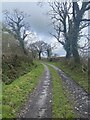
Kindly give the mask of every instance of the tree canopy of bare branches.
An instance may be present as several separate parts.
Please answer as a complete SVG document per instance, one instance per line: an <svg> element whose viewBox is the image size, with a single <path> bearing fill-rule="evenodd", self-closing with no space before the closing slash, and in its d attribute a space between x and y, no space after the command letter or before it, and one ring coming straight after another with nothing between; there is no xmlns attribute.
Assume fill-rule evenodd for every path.
<svg viewBox="0 0 90 120"><path fill-rule="evenodd" d="M26 18L28 17L27 14L26 14L23 12L16 9L14 10L11 12L10 12L6 10L3 12L6 19L5 20L6 25L8 28L10 33L11 32L12 32L14 36L18 41L19 39L20 44L23 49L24 53L26 54L25 46L24 45L24 41L28 34L27 32L30 28L29 23L26 22Z"/></svg>
<svg viewBox="0 0 90 120"><path fill-rule="evenodd" d="M40 60L41 58L41 54L44 55L44 52L46 54L48 59L50 59L52 54L52 49L55 49L56 45L51 46L50 44L46 43L43 41L38 41L36 42L35 42L29 45L28 48L33 54L37 52Z"/></svg>
<svg viewBox="0 0 90 120"><path fill-rule="evenodd" d="M46 43L43 41L39 41L35 42L29 45L29 49L32 51L36 51L38 53L39 59L40 61L41 57L41 54L46 51L46 49L47 43Z"/></svg>
<svg viewBox="0 0 90 120"><path fill-rule="evenodd" d="M73 3L64 2L54 1L49 3L51 10L49 13L49 14L51 17L53 27L55 31L56 32L50 34L53 35L58 41L59 42L62 44L66 52L66 57L68 58L72 55L74 58L75 62L78 62L79 64L80 60L78 50L78 41L80 38L80 33L82 29L89 26L90 24L90 19L86 18L84 18L84 14L90 9L90 2L82 2L81 6L79 3L80 2L71 2ZM62 35L64 38L63 40L61 37Z"/></svg>

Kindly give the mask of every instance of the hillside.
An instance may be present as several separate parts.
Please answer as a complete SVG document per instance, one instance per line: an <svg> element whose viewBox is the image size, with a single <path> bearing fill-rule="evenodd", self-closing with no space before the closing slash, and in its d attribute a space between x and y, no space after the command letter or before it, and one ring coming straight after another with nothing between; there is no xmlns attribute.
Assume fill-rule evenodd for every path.
<svg viewBox="0 0 90 120"><path fill-rule="evenodd" d="M23 51L20 45L19 44L18 40L15 39L14 36L6 31L3 31L2 34L2 54L5 55L12 55L10 54L14 55L16 54L19 55L24 55Z"/></svg>
<svg viewBox="0 0 90 120"><path fill-rule="evenodd" d="M32 67L33 69L36 65L35 63L34 65L32 58L30 56L26 56L23 51L22 47L20 46L19 41L14 38L13 34L6 32L8 31L3 30L2 33L2 80L5 84L9 84L15 80L15 79L32 70Z"/></svg>

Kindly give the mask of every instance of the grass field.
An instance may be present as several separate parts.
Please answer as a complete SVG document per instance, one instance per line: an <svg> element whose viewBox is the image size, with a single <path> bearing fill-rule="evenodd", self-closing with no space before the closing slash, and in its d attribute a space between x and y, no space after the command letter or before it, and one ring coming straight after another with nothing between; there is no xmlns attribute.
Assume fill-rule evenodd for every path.
<svg viewBox="0 0 90 120"><path fill-rule="evenodd" d="M36 86L40 77L42 74L44 70L44 69L43 65L39 64L38 64L36 68L35 68L30 72L20 77L13 82L9 85L3 85L3 90L2 94L3 94L2 100L3 100L2 110L3 114L2 113L3 118L15 118L17 114L17 113L20 109L20 108L25 101L26 101L28 96L33 90Z"/></svg>
<svg viewBox="0 0 90 120"><path fill-rule="evenodd" d="M64 91L61 78L59 78L58 73L55 71L57 70L55 70L51 67L49 67L51 72L52 78L52 92L53 96L52 107L52 114L53 116L51 117L56 118L65 118L70 119L68 118L72 119L70 118L75 118L75 116L73 112L73 108L71 104L69 102L67 97L67 93L64 92L66 91Z"/></svg>

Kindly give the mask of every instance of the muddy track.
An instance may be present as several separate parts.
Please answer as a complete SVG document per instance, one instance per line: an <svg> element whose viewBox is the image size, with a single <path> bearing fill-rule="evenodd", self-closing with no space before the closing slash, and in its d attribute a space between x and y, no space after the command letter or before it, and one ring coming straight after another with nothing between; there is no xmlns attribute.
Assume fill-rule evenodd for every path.
<svg viewBox="0 0 90 120"><path fill-rule="evenodd" d="M45 70L45 71L38 85L31 95L30 96L28 101L21 111L18 116L18 118L51 118L52 116L51 112L52 110L51 111L52 107L52 86L50 72L47 66L45 65L44 64Z"/></svg>
<svg viewBox="0 0 90 120"><path fill-rule="evenodd" d="M82 88L74 81L69 77L67 77L67 75L61 70L57 67L56 67L53 65L47 64L53 67L58 73L62 80L64 90L68 93L69 93L68 96L69 94L68 98L73 105L74 109L74 112L75 114L80 116L80 118L88 118L90 115L89 110L90 110L89 106L90 108L90 96L88 96L88 93Z"/></svg>
<svg viewBox="0 0 90 120"><path fill-rule="evenodd" d="M63 89L67 92L65 93L69 93L68 96L69 101L70 101L73 106L73 110L76 115L78 115L75 117L80 118L78 117L83 118L88 118L89 112L89 108L90 110L89 105L90 107L89 103L90 103L88 98L88 94L74 81L69 77L67 77L67 75L61 70L57 67L56 67L53 65L47 64L43 64L45 68L45 70L43 76L41 78L39 83L36 88L30 96L28 101L21 110L21 111L18 116L17 118L47 118L52 118L52 85L50 72L48 68L48 65L54 68L58 73L58 74L62 80L63 85Z"/></svg>

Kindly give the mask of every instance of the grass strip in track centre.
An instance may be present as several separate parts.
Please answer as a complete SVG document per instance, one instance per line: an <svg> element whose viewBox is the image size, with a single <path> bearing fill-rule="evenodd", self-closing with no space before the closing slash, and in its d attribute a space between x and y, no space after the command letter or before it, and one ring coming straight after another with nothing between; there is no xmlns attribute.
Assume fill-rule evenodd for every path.
<svg viewBox="0 0 90 120"><path fill-rule="evenodd" d="M73 108L71 104L70 104L66 94L65 93L63 87L61 78L59 77L57 71L56 73L56 69L55 71L50 65L49 67L52 77L52 94L53 98L52 103L52 114L53 116L51 117L56 118L67 118L67 119L71 118L75 118L75 114L73 112Z"/></svg>
<svg viewBox="0 0 90 120"><path fill-rule="evenodd" d="M27 101L28 96L36 86L38 83L40 77L43 73L44 69L44 66L42 64L38 64L38 66L30 72L20 77L13 82L9 85L3 85L3 92L2 90L3 95L2 99L3 103L2 108L2 117L5 118L15 118L22 105L25 101Z"/></svg>
<svg viewBox="0 0 90 120"><path fill-rule="evenodd" d="M56 66L61 69L69 76L82 87L84 88L84 91L85 89L88 93L88 73L83 73L81 69L81 66L79 66L72 70L68 65L63 62L49 62L49 64L52 64Z"/></svg>

